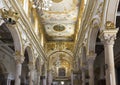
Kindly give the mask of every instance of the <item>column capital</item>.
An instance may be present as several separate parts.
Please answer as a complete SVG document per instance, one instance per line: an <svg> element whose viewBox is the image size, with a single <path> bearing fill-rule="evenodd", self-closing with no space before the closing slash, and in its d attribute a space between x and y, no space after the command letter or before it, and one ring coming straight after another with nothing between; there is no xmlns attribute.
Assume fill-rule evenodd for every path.
<svg viewBox="0 0 120 85"><path fill-rule="evenodd" d="M100 38L104 45L113 45L114 43L115 38L116 40L116 35L118 31L118 29L113 29L107 30L108 29L104 30L100 33L99 39Z"/></svg>
<svg viewBox="0 0 120 85"><path fill-rule="evenodd" d="M87 60L88 64L93 64L96 57L96 53L89 53L91 54L87 55Z"/></svg>
<svg viewBox="0 0 120 85"><path fill-rule="evenodd" d="M81 66L81 71L85 71L87 68L87 66L83 66L82 68Z"/></svg>
<svg viewBox="0 0 120 85"><path fill-rule="evenodd" d="M33 70L35 70L35 63L31 61L32 62L29 62L28 66L30 71Z"/></svg>
<svg viewBox="0 0 120 85"><path fill-rule="evenodd" d="M15 58L16 63L23 63L25 58L19 51L17 51L13 54L14 56L14 60Z"/></svg>
<svg viewBox="0 0 120 85"><path fill-rule="evenodd" d="M37 72L40 76L41 74L41 68L39 69L37 69Z"/></svg>

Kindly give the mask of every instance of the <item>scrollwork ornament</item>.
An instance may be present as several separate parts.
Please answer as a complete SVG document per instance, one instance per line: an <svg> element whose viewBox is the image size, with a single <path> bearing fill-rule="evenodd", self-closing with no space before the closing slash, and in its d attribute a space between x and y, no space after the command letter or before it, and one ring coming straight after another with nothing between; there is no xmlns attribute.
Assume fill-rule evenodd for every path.
<svg viewBox="0 0 120 85"><path fill-rule="evenodd" d="M115 24L113 22L109 21L107 21L106 24L106 28L107 30L111 29L115 29Z"/></svg>

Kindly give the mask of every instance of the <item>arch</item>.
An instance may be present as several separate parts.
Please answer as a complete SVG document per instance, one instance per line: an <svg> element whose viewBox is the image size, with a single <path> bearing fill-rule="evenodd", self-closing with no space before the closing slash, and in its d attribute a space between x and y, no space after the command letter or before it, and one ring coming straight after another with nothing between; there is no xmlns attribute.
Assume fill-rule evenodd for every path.
<svg viewBox="0 0 120 85"><path fill-rule="evenodd" d="M72 57L73 57L73 54L69 51L65 51L67 50L63 51L65 50L61 51L55 50L57 51L53 51L48 54L48 58L55 53L59 52L63 52L67 54Z"/></svg>
<svg viewBox="0 0 120 85"><path fill-rule="evenodd" d="M30 83L28 82L29 80L29 75L30 77L29 70L30 72L29 64L34 64L33 50L31 46L26 46L24 50L23 49L25 59L24 60L23 64L22 65L21 79L21 81L22 79L21 84ZM25 81L26 81L26 82L25 83Z"/></svg>
<svg viewBox="0 0 120 85"><path fill-rule="evenodd" d="M119 2L119 0L104 0L104 2L105 2L103 15L104 15L102 19L102 27L100 28L104 29L104 25L106 24L106 21L110 21L115 24L116 22L116 16ZM111 10L112 10L112 11L111 12Z"/></svg>
<svg viewBox="0 0 120 85"><path fill-rule="evenodd" d="M51 53L48 57L48 69L50 69L51 65L56 61L58 57L52 56L55 55L58 53L63 53L68 55L65 57L63 57L63 59L69 62L69 64L70 62L72 66L73 61L72 63L73 57L73 56L68 53L64 51L55 51ZM53 57L51 56L56 57L54 59L50 57ZM52 60L52 61L51 62L51 60Z"/></svg>
<svg viewBox="0 0 120 85"><path fill-rule="evenodd" d="M12 36L14 43L14 45L15 51L22 53L20 54L23 55L23 52L22 47L23 49L22 39L20 33L20 32L17 27L4 23L3 22L2 26L6 27L10 32Z"/></svg>
<svg viewBox="0 0 120 85"><path fill-rule="evenodd" d="M100 24L99 26L99 21L100 23L99 19L93 19L92 24L91 22L91 27L89 28L88 39L87 43L87 47L85 48L87 48L86 52L87 50L86 55L89 55L90 51L94 52L95 54L95 48L97 36L100 26L99 28Z"/></svg>
<svg viewBox="0 0 120 85"><path fill-rule="evenodd" d="M28 55L29 62L34 61L33 50L31 46L26 46L24 50L24 54L27 53Z"/></svg>

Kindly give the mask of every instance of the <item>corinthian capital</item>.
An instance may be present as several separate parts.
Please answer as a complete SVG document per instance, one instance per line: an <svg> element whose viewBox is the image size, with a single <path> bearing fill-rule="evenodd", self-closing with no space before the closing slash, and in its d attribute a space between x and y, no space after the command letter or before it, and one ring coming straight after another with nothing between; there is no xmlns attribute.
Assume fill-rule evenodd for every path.
<svg viewBox="0 0 120 85"><path fill-rule="evenodd" d="M12 55L14 55L14 60L15 58L16 63L23 63L23 62L25 58L19 51L14 51L16 52Z"/></svg>
<svg viewBox="0 0 120 85"><path fill-rule="evenodd" d="M30 61L28 65L29 69L30 70L34 70L35 68L35 63L32 61Z"/></svg>
<svg viewBox="0 0 120 85"><path fill-rule="evenodd" d="M88 64L93 64L96 57L96 53L91 53L86 57L88 57L87 60Z"/></svg>
<svg viewBox="0 0 120 85"><path fill-rule="evenodd" d="M103 30L100 35L101 36L99 36L101 40L104 44L105 45L113 45L114 43L115 38L116 40L116 35L118 31L118 29L109 29L111 30L106 29L108 30Z"/></svg>

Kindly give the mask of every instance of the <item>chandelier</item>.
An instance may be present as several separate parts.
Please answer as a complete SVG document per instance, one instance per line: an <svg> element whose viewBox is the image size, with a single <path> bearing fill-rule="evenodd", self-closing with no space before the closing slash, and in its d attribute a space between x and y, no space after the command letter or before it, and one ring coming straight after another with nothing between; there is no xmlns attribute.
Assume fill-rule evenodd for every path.
<svg viewBox="0 0 120 85"><path fill-rule="evenodd" d="M45 11L49 10L49 9L52 5L52 0L29 0L34 4L32 5L34 9L35 8L36 8L40 10L41 11Z"/></svg>

